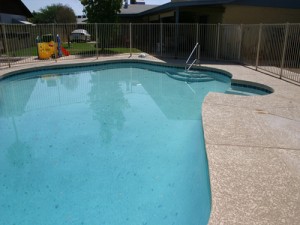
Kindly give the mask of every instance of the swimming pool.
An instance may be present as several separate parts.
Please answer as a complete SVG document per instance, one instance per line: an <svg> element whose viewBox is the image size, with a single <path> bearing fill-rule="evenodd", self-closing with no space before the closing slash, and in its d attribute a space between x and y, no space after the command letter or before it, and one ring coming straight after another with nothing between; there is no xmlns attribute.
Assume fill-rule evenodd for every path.
<svg viewBox="0 0 300 225"><path fill-rule="evenodd" d="M207 224L211 205L209 178L203 135L201 117L201 103L209 91L226 92L230 87L231 81L228 75L207 71L190 72L199 75L191 78L180 68L165 67L140 63L106 63L108 64L62 69L48 69L24 73L2 79L0 83L0 150L0 209L1 213L0 224L41 224L45 225L76 224L99 224L152 225L156 224L193 225Z"/></svg>

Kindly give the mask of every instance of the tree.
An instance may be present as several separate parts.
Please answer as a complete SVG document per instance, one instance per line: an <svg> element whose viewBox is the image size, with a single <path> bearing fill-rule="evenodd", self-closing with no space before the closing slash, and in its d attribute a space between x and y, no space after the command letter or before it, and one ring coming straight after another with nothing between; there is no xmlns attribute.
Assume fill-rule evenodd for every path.
<svg viewBox="0 0 300 225"><path fill-rule="evenodd" d="M87 15L88 21L88 22L93 23L113 23L117 21L117 13L119 13L122 6L123 0L81 0L81 4L85 7L85 11Z"/></svg>
<svg viewBox="0 0 300 225"><path fill-rule="evenodd" d="M71 26L67 26L67 23L76 23L76 16L73 9L66 5L60 4L54 4L50 5L40 9L40 12L34 12L33 10L33 17L30 21L37 24L56 23L65 23L64 28L64 35L66 38L68 42L69 48L70 46L70 40L69 33L71 32L72 28ZM59 34L62 35L62 33Z"/></svg>
<svg viewBox="0 0 300 225"><path fill-rule="evenodd" d="M73 10L73 9L66 5L58 4L53 4L40 9L40 12L33 12L33 18L30 20L34 23L75 23L76 21L76 16Z"/></svg>

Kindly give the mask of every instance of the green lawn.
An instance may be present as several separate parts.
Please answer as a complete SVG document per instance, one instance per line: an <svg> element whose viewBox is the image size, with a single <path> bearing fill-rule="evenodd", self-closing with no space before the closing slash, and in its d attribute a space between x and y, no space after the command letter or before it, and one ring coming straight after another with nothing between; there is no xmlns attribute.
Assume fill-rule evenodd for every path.
<svg viewBox="0 0 300 225"><path fill-rule="evenodd" d="M96 55L96 44L94 43L70 43L70 48L68 44L69 43L63 43L62 45L66 50L70 52L71 55ZM36 46L28 48L10 52L10 56L16 57L31 56L37 56L37 48ZM126 53L130 53L130 48L106 48L102 49L102 48L98 46L98 53L101 54L115 54ZM132 53L137 53L141 52L139 49L133 48L132 49Z"/></svg>
<svg viewBox="0 0 300 225"><path fill-rule="evenodd" d="M28 48L22 49L15 51L11 51L9 54L9 56L14 57L31 56L37 56L37 47L32 47Z"/></svg>

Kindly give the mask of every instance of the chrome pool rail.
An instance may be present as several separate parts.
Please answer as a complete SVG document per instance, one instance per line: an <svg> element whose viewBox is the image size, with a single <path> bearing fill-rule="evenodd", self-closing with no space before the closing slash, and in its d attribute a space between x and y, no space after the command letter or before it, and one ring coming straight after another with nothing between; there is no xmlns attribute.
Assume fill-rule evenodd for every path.
<svg viewBox="0 0 300 225"><path fill-rule="evenodd" d="M121 24L36 24L32 25L10 24L0 24L0 69L27 63L36 63L46 60L60 61L87 58L96 58L121 54L127 54L129 58L134 53L145 53L160 58L186 59L197 42L202 61L225 61L243 64L256 70L265 71L278 78L300 83L300 24L186 24L164 23L123 23ZM38 59L39 49L37 43L51 37L56 44L56 34L59 35L63 48L71 54L60 57L55 51L49 59ZM91 36L89 42L70 42L70 36L71 32L78 29L85 29Z"/></svg>
<svg viewBox="0 0 300 225"><path fill-rule="evenodd" d="M197 42L194 47L188 58L186 62L185 69L186 71L190 71L188 70L193 66L195 62L199 60L199 53L200 55L199 51L199 47L200 47L198 42ZM188 64L190 59L194 53L197 48L198 52L197 50L197 55L196 60L195 58L191 64Z"/></svg>

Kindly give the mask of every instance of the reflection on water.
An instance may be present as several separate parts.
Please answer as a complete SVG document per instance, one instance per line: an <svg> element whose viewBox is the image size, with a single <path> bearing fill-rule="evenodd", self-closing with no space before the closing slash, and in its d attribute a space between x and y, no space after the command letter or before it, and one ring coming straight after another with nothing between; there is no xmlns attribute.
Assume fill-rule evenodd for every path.
<svg viewBox="0 0 300 225"><path fill-rule="evenodd" d="M103 143L111 142L112 130L115 129L121 130L123 127L125 121L125 117L123 113L124 109L128 108L129 104L122 90L122 80L116 79L114 75L112 76L113 72L106 71L104 74L98 74L95 72L91 73L93 74L90 81L91 87L90 91L88 95L90 98L90 107L93 112L93 119L97 120L100 123L99 132L102 139Z"/></svg>
<svg viewBox="0 0 300 225"><path fill-rule="evenodd" d="M183 109L187 107L199 106L199 100L202 101L205 96L209 91L221 92L228 89L230 79L220 75L210 72L210 76L216 79L212 82L202 83L192 83L173 81L167 76L167 73L158 73L150 66L142 65L151 68L147 70L126 68L127 72L122 69L112 70L111 65L107 65L107 70L99 69L101 70L94 69L90 71L75 72L76 70L64 76L54 73L39 74L39 79L28 78L28 75L21 75L27 78L10 81L8 78L0 82L0 93L3 93L2 104L0 115L4 116L9 112L10 115L20 115L27 110L34 110L41 108L53 107L68 104L87 101L112 101L115 93L120 101L126 101L122 95L129 91L133 91L132 87L141 85L147 93L155 102L162 112L169 118L175 119L178 117L189 119L198 119L185 110L165 110L166 104L172 107L180 104ZM126 85L126 89L122 90L122 84ZM125 103L119 106L124 108ZM169 103L174 101L174 105ZM109 91L114 94L108 94Z"/></svg>
<svg viewBox="0 0 300 225"><path fill-rule="evenodd" d="M30 163L31 159L30 146L23 142L19 140L18 130L16 125L14 117L12 117L12 122L15 135L15 140L8 148L7 155L8 159L11 163L13 165L20 168L23 167L26 163Z"/></svg>
<svg viewBox="0 0 300 225"><path fill-rule="evenodd" d="M0 208L1 213L0 224L107 224L151 224L198 225L207 223L210 210L210 190L201 123L201 104L206 94L210 91L224 92L229 86L229 79L189 83L170 78L165 72L159 72L160 67L140 64L135 68L128 64L109 64L103 66L62 70L49 70L24 74L0 80L0 190L2 194ZM165 68L173 74L181 71L175 68Z"/></svg>

